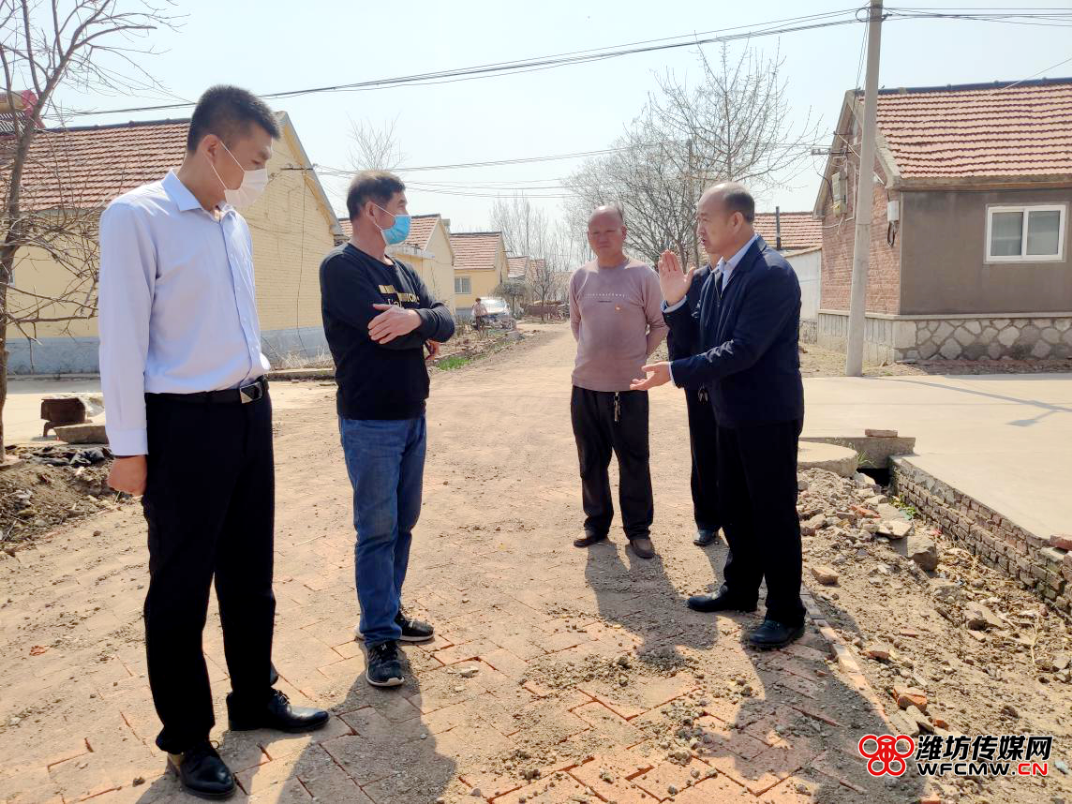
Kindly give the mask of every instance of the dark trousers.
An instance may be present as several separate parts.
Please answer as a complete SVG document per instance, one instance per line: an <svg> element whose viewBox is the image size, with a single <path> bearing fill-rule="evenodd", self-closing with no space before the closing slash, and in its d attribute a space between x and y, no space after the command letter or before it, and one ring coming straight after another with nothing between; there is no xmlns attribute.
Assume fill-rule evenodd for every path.
<svg viewBox="0 0 1072 804"><path fill-rule="evenodd" d="M647 391L597 392L573 386L571 414L579 458L586 532L604 536L608 533L614 513L608 470L612 453L618 457L620 482L619 497L624 530L628 538L648 537L654 514L649 461L649 408Z"/></svg>
<svg viewBox="0 0 1072 804"><path fill-rule="evenodd" d="M202 640L213 579L222 622L225 655L233 693L240 702L256 702L270 694L271 652L275 606L272 588L274 521L274 475L271 402L267 396L253 403L201 403L147 395L148 475L143 505L148 527L150 583L144 610L149 680L156 710L164 726L156 741L160 749L177 754L206 739L215 721Z"/></svg>
<svg viewBox="0 0 1072 804"><path fill-rule="evenodd" d="M722 525L717 492L718 455L717 442L717 428L714 412L706 391L685 390L687 405L691 454L691 490L694 512L694 520L698 530L717 532Z"/></svg>
<svg viewBox="0 0 1072 804"><path fill-rule="evenodd" d="M718 483L724 530L730 550L725 567L723 591L744 604L755 604L761 583L765 578L767 586L767 617L789 626L798 626L804 622L805 610L800 595L802 568L802 544L797 509L797 449L802 420L736 428L718 427L719 474Z"/></svg>

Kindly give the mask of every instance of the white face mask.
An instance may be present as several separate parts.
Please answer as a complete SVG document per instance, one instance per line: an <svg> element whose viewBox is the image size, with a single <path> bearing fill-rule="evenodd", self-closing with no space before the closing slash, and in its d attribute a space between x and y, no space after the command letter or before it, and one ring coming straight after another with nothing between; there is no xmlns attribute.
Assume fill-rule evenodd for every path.
<svg viewBox="0 0 1072 804"><path fill-rule="evenodd" d="M244 175L242 183L239 188L233 190L227 187L214 167L210 164L214 172L224 187L226 201L236 208L241 209L251 206L265 190L269 179L267 168L263 168L255 170L244 170ZM221 143L228 154L241 168L241 163L235 158L226 145Z"/></svg>

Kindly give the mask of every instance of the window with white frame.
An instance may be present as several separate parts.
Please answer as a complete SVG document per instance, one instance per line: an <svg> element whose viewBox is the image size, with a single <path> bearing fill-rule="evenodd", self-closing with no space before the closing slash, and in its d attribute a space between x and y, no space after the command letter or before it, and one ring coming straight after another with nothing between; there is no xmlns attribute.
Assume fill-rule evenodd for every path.
<svg viewBox="0 0 1072 804"><path fill-rule="evenodd" d="M471 293L471 279L468 277L455 277L455 294L463 295L467 295Z"/></svg>
<svg viewBox="0 0 1072 804"><path fill-rule="evenodd" d="M1067 204L1047 205L993 206L987 207L986 261L990 263L1060 261L1064 260L1064 247L1067 213Z"/></svg>

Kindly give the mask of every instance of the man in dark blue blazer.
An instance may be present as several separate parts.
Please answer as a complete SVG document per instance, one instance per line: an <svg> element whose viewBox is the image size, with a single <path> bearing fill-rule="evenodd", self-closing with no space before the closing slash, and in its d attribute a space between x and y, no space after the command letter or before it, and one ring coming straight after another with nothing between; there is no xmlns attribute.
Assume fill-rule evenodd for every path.
<svg viewBox="0 0 1072 804"><path fill-rule="evenodd" d="M722 524L717 493L717 431L713 408L707 390L702 388L685 390L689 428L691 463L690 489L693 503L694 519L697 530L694 544L703 548L715 542ZM697 309L704 283L711 274L710 266L706 265L697 269L686 294L687 306L690 312ZM669 357L672 361L692 355L670 332L667 339Z"/></svg>
<svg viewBox="0 0 1072 804"><path fill-rule="evenodd" d="M761 582L767 580L767 618L749 637L757 648L782 648L804 633L805 610L800 597L802 558L800 528L796 509L798 440L803 422L803 389L799 366L800 285L791 266L753 231L754 200L742 184L726 183L709 188L700 199L697 227L707 253L721 257L710 278L703 285L697 310L690 312L685 298L696 272L684 273L676 255L666 251L658 264L665 304L665 316L674 338L691 356L643 367L648 377L633 384L640 391L670 382L687 389L706 388L713 404L718 428L719 496L730 553L724 571L724 582L717 596L691 597L689 607L702 611L755 611Z"/></svg>

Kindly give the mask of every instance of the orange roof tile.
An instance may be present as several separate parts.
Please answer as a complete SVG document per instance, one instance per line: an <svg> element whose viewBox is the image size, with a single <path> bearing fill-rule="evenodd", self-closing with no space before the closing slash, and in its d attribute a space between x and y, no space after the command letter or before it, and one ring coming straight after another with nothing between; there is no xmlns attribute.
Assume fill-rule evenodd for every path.
<svg viewBox="0 0 1072 804"><path fill-rule="evenodd" d="M59 131L42 131L35 138L30 150L23 179L23 208L29 211L61 208L88 209L102 207L118 195L146 183L160 179L171 169L180 166L185 150L188 121L181 120L76 128ZM5 183L8 163L0 166L0 187ZM0 141L0 155L4 154L3 144L4 136Z"/></svg>
<svg viewBox="0 0 1072 804"><path fill-rule="evenodd" d="M502 232L474 232L472 233L451 233L450 241L455 253L455 268L459 270L494 270L496 258L502 243Z"/></svg>
<svg viewBox="0 0 1072 804"><path fill-rule="evenodd" d="M783 251L808 249L822 246L822 221L813 217L812 212L781 212L780 217L781 221L781 243ZM776 244L776 225L774 213L757 213L754 222L755 229L767 242L770 247L774 248Z"/></svg>
<svg viewBox="0 0 1072 804"><path fill-rule="evenodd" d="M523 279L527 277L529 267L532 261L530 257L524 256L510 256L508 259L508 276L512 279Z"/></svg>
<svg viewBox="0 0 1072 804"><path fill-rule="evenodd" d="M881 91L878 100L878 124L903 179L997 179L1072 176L1072 78L1024 82L1006 90L1006 84L960 86ZM856 96L861 120L863 100L861 92Z"/></svg>

